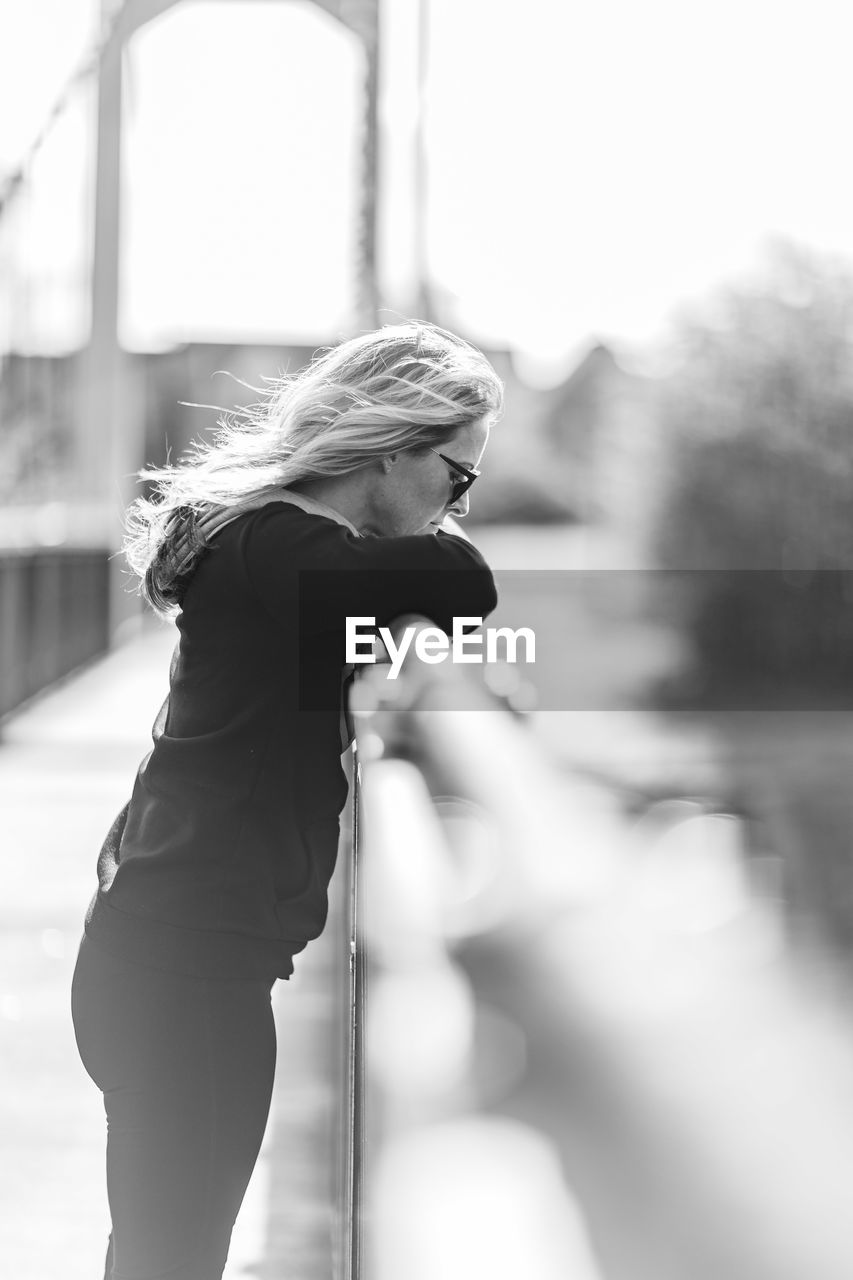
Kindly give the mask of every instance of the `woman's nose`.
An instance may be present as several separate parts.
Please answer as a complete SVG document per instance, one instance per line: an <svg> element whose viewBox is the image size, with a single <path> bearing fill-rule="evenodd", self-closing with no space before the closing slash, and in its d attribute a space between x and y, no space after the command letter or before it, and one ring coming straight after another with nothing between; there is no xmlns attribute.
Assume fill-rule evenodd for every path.
<svg viewBox="0 0 853 1280"><path fill-rule="evenodd" d="M467 515L469 510L469 497L467 491L452 505L448 508L448 514L456 516L463 517Z"/></svg>

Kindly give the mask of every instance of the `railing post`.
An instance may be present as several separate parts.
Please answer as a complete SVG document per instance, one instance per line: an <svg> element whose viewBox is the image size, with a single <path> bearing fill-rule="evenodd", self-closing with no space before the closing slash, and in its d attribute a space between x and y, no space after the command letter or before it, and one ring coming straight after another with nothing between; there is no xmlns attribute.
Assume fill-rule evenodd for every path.
<svg viewBox="0 0 853 1280"><path fill-rule="evenodd" d="M341 1039L340 1112L336 1199L340 1208L334 1264L334 1280L359 1280L361 1273L362 1236L363 1104L364 1071L363 1066L364 1031L363 1026L365 986L364 975L364 956L359 908L360 802L360 773L357 745L353 742L350 787L350 838L342 879L343 917L343 962L347 969L342 979Z"/></svg>

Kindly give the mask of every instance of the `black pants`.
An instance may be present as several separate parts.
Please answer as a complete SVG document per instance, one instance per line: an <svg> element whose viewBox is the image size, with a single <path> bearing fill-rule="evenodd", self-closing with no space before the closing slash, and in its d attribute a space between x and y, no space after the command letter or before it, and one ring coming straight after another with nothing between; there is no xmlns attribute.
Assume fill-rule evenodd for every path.
<svg viewBox="0 0 853 1280"><path fill-rule="evenodd" d="M107 1118L107 1183L112 1225L105 1280L221 1280L232 1229L255 1163L268 1117L274 1073L276 1047L269 981L219 981L162 973L118 960L83 938L71 990L74 1027L83 1064L104 1095Z"/></svg>

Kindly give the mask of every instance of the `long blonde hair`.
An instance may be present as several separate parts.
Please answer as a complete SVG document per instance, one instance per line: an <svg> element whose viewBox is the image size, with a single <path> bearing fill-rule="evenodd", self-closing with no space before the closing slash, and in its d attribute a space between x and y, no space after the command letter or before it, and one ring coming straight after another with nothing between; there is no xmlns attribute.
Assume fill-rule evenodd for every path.
<svg viewBox="0 0 853 1280"><path fill-rule="evenodd" d="M216 531L235 517L277 499L282 488L305 480L345 475L395 451L437 445L454 432L485 417L496 418L502 410L504 388L483 353L454 334L424 322L406 322L358 336L323 351L292 377L269 378L259 403L223 414L212 439L196 444L188 457L177 464L142 470L140 478L155 483L152 497L138 497L129 509L124 550L142 594L156 611L169 616L179 606L187 581Z"/></svg>

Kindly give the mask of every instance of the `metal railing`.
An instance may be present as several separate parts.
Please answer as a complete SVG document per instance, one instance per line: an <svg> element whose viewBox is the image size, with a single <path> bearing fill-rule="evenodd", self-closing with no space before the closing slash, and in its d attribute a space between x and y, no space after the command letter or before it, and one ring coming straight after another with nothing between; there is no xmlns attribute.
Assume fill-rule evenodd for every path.
<svg viewBox="0 0 853 1280"><path fill-rule="evenodd" d="M0 550L0 717L93 657L105 651L108 645L108 552L94 549L45 548L29 549Z"/></svg>
<svg viewBox="0 0 853 1280"><path fill-rule="evenodd" d="M666 829L654 823L628 825L595 790L557 772L516 719L454 668L407 661L396 683L380 667L369 668L353 694L358 746L352 968L348 1276L369 1280L510 1280L849 1280L853 1265L848 1199L853 1179L853 1051L846 990L814 958L792 952L775 905L755 891L747 873L737 825L727 814L696 813Z"/></svg>

